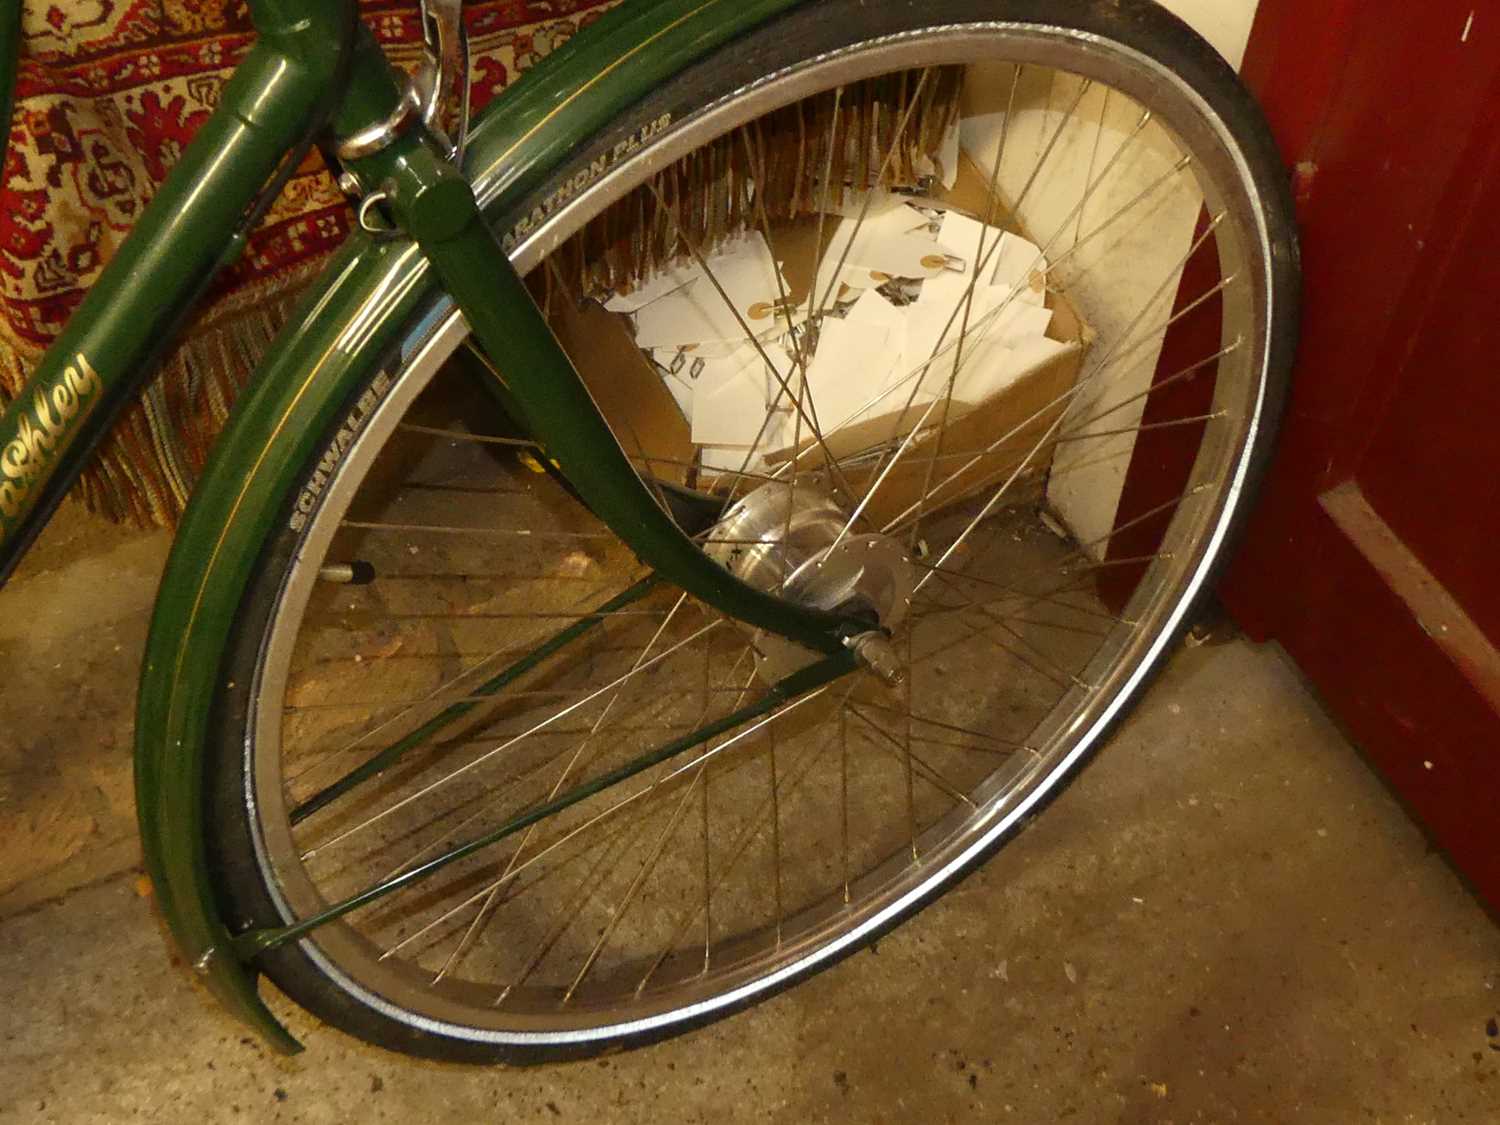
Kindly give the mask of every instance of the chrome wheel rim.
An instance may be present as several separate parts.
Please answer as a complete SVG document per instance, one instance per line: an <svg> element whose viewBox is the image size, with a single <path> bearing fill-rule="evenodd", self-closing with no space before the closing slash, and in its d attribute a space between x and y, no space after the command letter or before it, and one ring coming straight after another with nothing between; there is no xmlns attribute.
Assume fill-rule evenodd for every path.
<svg viewBox="0 0 1500 1125"><path fill-rule="evenodd" d="M1195 153L1212 153L1201 181L1211 212L1229 215L1235 237L1219 239L1222 273L1244 279L1240 292L1225 292L1225 338L1246 341L1230 368L1220 365L1214 407L1238 418L1206 438L1188 485L1209 500L1174 518L1154 584L1145 582L1121 617L1131 624L1107 636L1072 685L1028 738L1029 752L965 792L966 801L923 828L909 855L899 850L852 882L846 890L779 919L779 935L752 929L737 946L715 945L711 972L657 976L641 992L613 987L628 971L559 1005L554 991L539 990L534 1002L494 1005L492 982L440 981L387 958L353 924L335 923L303 943L305 951L349 991L401 1021L457 1036L499 1042L573 1042L609 1038L691 1021L754 997L862 942L954 877L1024 819L1098 740L1160 655L1220 552L1231 516L1238 506L1261 415L1270 326L1270 243L1251 177L1228 132L1192 90L1144 56L1064 30L996 26L936 29L832 55L726 99L672 135L671 144L620 165L561 210L517 249L517 264L531 269L607 199L617 198L686 150L801 93L897 69L960 62L1001 49L1007 59L1038 67L1067 64L1150 106ZM304 916L326 900L306 870L289 825L281 768L282 705L299 627L327 549L368 466L428 382L466 335L458 314L439 307L406 355L407 370L345 455L343 472L324 495L291 568L260 663L247 776L262 867L287 919Z"/></svg>

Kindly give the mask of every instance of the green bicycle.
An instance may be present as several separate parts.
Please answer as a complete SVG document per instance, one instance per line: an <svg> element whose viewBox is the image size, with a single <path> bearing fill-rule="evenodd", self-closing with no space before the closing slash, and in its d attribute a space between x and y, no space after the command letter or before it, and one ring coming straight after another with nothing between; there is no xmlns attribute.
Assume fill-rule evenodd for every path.
<svg viewBox="0 0 1500 1125"><path fill-rule="evenodd" d="M430 57L410 83L393 70L346 0L250 0L259 39L179 165L0 423L0 576L9 573L218 269L233 259L290 168L319 143L357 206L361 226L264 359L197 485L162 583L140 684L136 755L140 826L157 901L188 961L226 1006L285 1050L298 1047L259 997L260 974L325 1021L378 1044L424 1056L523 1062L588 1054L684 1031L771 995L861 948L938 896L1012 837L1074 776L1143 689L1209 589L1268 458L1295 344L1299 262L1284 172L1260 115L1228 66L1183 24L1146 0L630 0L544 61L469 126L459 0L424 0Z"/></svg>

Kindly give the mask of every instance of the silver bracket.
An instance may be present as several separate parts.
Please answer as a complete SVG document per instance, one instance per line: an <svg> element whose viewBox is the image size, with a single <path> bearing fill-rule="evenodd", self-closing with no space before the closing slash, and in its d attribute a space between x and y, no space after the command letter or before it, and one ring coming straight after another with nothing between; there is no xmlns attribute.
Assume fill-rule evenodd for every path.
<svg viewBox="0 0 1500 1125"><path fill-rule="evenodd" d="M390 145L419 120L429 129L444 136L441 119L446 106L456 93L460 109L451 131L449 159L461 165L466 145L470 112L468 40L462 17L462 0L421 0L421 17L426 51L417 72L409 81L398 106L386 119L339 140L334 151L341 160L355 160L372 155Z"/></svg>

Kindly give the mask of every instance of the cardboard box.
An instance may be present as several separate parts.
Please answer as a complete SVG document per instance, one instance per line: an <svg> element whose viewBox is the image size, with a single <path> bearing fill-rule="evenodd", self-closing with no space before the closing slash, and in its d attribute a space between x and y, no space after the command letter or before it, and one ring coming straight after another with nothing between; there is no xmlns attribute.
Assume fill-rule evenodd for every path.
<svg viewBox="0 0 1500 1125"><path fill-rule="evenodd" d="M997 486L1025 461L1031 488L1015 487L1016 500L1033 497L1051 461L1053 445L1032 451L1066 405L1056 401L1076 383L1091 335L1067 300L1048 293L1044 301L1054 314L1046 336L1069 349L1035 368L1004 389L976 403L951 402L945 427L939 428L940 406L866 507L863 523L875 531L908 514L930 483L942 483L927 511L938 511ZM656 368L635 344L627 319L590 302L582 308L555 297L548 317L632 461L645 471L672 482L711 489L733 475L688 470L697 453L688 422ZM843 427L825 438L828 450L844 465L845 479L860 496L875 481L879 468L879 452L912 432L926 409L926 402L905 408L906 391L891 394L892 409ZM775 224L769 239L796 307L805 309L815 261L826 251L840 222L837 215L826 216L819 241L817 215ZM983 174L965 154L955 186L933 201L1027 237L1004 207L993 203ZM808 471L824 464L824 451L808 436L798 463ZM782 464L793 455L789 448L767 454L770 464ZM967 454L980 454L974 464L966 467Z"/></svg>
<svg viewBox="0 0 1500 1125"><path fill-rule="evenodd" d="M1069 301L1049 292L1044 301L1054 314L1046 337L1070 348L1000 391L975 404L952 402L948 410L946 427L938 427L942 406L935 411L866 507L862 520L868 530L879 530L909 514L930 484L942 486L929 500L925 515L996 489L1023 464L1028 472L1011 490L1017 501L1035 498L1056 447L1051 442L1032 452L1067 405L1057 400L1077 383L1092 335ZM907 394L898 391L890 397L894 408L825 436L826 449L843 465L846 482L860 496L877 480L881 465L880 452L911 433L928 407L921 402L904 409ZM933 201L1028 238L1001 203L993 202L984 175L965 153L955 186ZM826 463L825 453L810 439L802 441L799 465L811 471ZM790 448L770 454L767 460L780 465L793 455ZM982 454L971 466L962 454Z"/></svg>
<svg viewBox="0 0 1500 1125"><path fill-rule="evenodd" d="M591 301L581 306L555 295L548 312L549 324L573 361L602 415L610 424L624 451L638 470L674 484L685 484L696 451L687 422L655 367L635 344L627 319Z"/></svg>

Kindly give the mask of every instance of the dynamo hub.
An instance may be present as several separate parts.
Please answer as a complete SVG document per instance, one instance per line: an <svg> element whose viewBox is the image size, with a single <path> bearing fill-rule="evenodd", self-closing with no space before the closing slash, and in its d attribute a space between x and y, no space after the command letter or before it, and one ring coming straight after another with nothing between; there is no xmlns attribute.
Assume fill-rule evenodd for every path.
<svg viewBox="0 0 1500 1125"><path fill-rule="evenodd" d="M746 584L809 607L868 620L870 629L847 639L850 649L888 684L899 684L905 675L889 638L909 614L914 583L912 562L906 546L889 536L856 532L845 512L827 492L811 484L772 482L754 490L735 503L708 535L705 553ZM765 682L774 683L815 662L820 655L765 629L752 631L757 672Z"/></svg>

